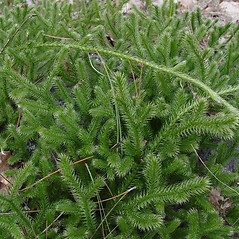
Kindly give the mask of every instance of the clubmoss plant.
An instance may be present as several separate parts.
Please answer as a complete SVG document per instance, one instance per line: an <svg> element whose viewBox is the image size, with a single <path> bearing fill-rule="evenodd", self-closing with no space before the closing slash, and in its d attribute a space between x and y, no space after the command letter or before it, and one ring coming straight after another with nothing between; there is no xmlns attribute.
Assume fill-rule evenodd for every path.
<svg viewBox="0 0 239 239"><path fill-rule="evenodd" d="M0 238L123 238L165 239L174 238L232 238L237 235L239 228L239 193L237 188L238 170L236 164L231 171L226 169L227 162L238 157L238 127L239 113L238 109L239 41L238 26L231 24L222 26L211 20L202 18L199 10L192 13L178 14L177 5L171 0L158 7L147 1L147 10L143 11L136 8L125 15L121 10L125 2L100 1L92 0L73 3L46 1L30 6L13 1L14 8L3 3L0 18L0 112L0 146L2 151L12 151L8 163L13 168L1 173L12 180L8 194L0 194L1 209L0 216Z"/></svg>

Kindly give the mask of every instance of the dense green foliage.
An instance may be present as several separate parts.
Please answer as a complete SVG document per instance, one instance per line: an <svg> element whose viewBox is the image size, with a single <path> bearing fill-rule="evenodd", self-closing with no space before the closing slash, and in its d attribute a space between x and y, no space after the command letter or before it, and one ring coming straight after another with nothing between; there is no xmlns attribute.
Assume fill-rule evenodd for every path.
<svg viewBox="0 0 239 239"><path fill-rule="evenodd" d="M161 8L151 5L149 0L145 12L136 8L127 14L122 13L123 2L116 4L111 1L78 1L72 4L44 1L39 5L28 6L14 2L8 6L1 2L0 29L0 136L0 149L13 152L7 163L21 166L4 172L5 176L14 178L8 194L0 194L0 238L142 238L146 239L167 238L231 238L239 231L238 171L236 165L231 171L225 168L230 159L237 158L239 106L238 82L239 70L239 26L231 25L220 26L216 21L202 19L199 11L192 13L178 14L177 6L171 1L167 1ZM212 188L221 188L221 199L208 200ZM88 157L83 163L73 163Z"/></svg>

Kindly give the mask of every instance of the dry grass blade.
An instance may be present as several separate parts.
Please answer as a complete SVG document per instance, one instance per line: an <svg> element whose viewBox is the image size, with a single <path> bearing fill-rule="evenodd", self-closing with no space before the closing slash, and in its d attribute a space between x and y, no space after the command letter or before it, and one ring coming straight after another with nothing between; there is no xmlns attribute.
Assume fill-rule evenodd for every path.
<svg viewBox="0 0 239 239"><path fill-rule="evenodd" d="M60 218L63 214L63 212L59 214L50 225L49 225L40 233L42 234L46 232L47 234L47 230Z"/></svg>
<svg viewBox="0 0 239 239"><path fill-rule="evenodd" d="M21 192L22 192L31 188L39 183L55 174L61 171L63 169L59 169L47 175L34 183L33 184L26 187L18 191ZM70 166L73 166L79 163L81 163L94 157L92 156L90 156L85 158L74 162L75 163L70 164Z"/></svg>
<svg viewBox="0 0 239 239"><path fill-rule="evenodd" d="M21 29L26 23L26 22L32 18L33 17L38 16L35 14L33 14L31 15L22 22L22 23L10 37L6 42L3 47L2 47L0 51L0 56L12 40Z"/></svg>
<svg viewBox="0 0 239 239"><path fill-rule="evenodd" d="M239 196L239 192L222 181L210 170L198 154L195 148L192 146L193 149L198 158L203 165L212 176L219 182L223 185L228 188Z"/></svg>
<svg viewBox="0 0 239 239"><path fill-rule="evenodd" d="M102 221L106 214L105 213L103 205L101 201L101 199L99 193L97 193L97 201L98 199L97 203L99 207L100 210L99 210L101 221ZM89 168L87 163L85 163L85 165L89 174L89 175L91 179L93 183L94 181L94 179ZM104 226L102 223L102 238L105 238L105 233ZM108 229L109 231L110 229L110 228L108 223L106 220L106 226ZM104 183L106 184L105 181Z"/></svg>
<svg viewBox="0 0 239 239"><path fill-rule="evenodd" d="M120 198L115 204L109 211L105 216L101 222L98 226L93 234L90 239L92 239L98 230L110 214L122 199L130 192L135 189L137 188L135 187L133 187L129 189L123 193L117 196L123 195L120 197ZM117 197L116 195L114 198Z"/></svg>

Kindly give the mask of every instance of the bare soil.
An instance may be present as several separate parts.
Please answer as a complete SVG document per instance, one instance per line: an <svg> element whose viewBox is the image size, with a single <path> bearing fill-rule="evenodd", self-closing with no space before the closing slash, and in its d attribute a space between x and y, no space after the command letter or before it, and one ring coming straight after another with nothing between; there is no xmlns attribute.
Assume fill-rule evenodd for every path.
<svg viewBox="0 0 239 239"><path fill-rule="evenodd" d="M176 4L177 3L180 4L180 11L192 11L199 7L201 9L203 16L216 19L219 19L220 24L224 24L230 22L235 23L239 23L239 0L174 0ZM140 8L143 8L144 6L145 1L139 0L131 0L124 6L124 11L129 11L132 7L132 5L135 5ZM154 4L159 6L163 4L163 2L168 0L151 0Z"/></svg>

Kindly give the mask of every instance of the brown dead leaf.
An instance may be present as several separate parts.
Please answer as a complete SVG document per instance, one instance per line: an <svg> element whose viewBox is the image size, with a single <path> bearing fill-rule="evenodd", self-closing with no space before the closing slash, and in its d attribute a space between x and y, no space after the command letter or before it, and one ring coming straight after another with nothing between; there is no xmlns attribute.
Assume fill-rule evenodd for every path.
<svg viewBox="0 0 239 239"><path fill-rule="evenodd" d="M208 199L219 213L225 215L226 211L232 206L232 200L229 198L224 198L223 194L222 196L221 193L221 189L219 188L213 188L210 192Z"/></svg>
<svg viewBox="0 0 239 239"><path fill-rule="evenodd" d="M4 171L9 168L9 167L7 163L8 158L11 156L11 152L9 151L2 151L4 152L0 152L0 173Z"/></svg>
<svg viewBox="0 0 239 239"><path fill-rule="evenodd" d="M0 193L7 194L10 186L11 186L11 179L4 176L3 173L5 171L9 169L8 161L9 157L10 159L11 153L10 151L2 151L4 152L0 152Z"/></svg>
<svg viewBox="0 0 239 239"><path fill-rule="evenodd" d="M5 194L7 194L9 190L9 188L11 185L12 184L9 179L4 176L1 174L0 175L0 193Z"/></svg>
<svg viewBox="0 0 239 239"><path fill-rule="evenodd" d="M221 206L221 211L224 215L228 209L232 206L232 200L228 198L227 197L224 201L224 202Z"/></svg>
<svg viewBox="0 0 239 239"><path fill-rule="evenodd" d="M220 201L222 201L225 199L223 198L225 197L221 196L221 192L220 188L214 189L216 188L212 189L209 195L209 199L208 197L209 200L216 209L219 210L220 208Z"/></svg>

